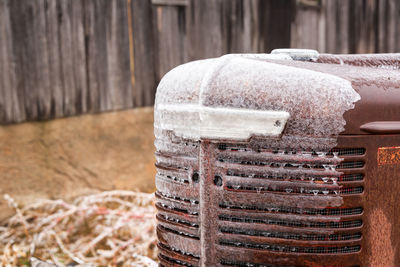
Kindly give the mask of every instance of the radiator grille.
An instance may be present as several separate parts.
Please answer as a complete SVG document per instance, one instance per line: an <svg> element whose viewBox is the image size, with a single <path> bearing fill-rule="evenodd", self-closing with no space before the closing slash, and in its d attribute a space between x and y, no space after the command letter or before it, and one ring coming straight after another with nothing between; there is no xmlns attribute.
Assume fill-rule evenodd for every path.
<svg viewBox="0 0 400 267"><path fill-rule="evenodd" d="M239 254L250 249L266 255L276 255L280 253L287 255L304 254L321 257L327 255L347 255L357 253L361 250L361 241L363 234L363 208L358 201L349 201L355 205L340 204L359 197L364 191L364 171L366 150L362 148L336 148L329 151L297 151L278 148L254 148L247 144L236 144L223 143L214 145L213 175L208 185L219 189L214 191L216 201L206 208L215 209L216 216L214 223L216 236L215 245L217 249L235 250ZM198 157L200 145L195 142L158 140L159 149L156 154L157 180L156 204L157 210L160 266L199 266L201 261L200 242L202 225L200 219L200 201L199 192L202 181ZM235 253L217 254L217 260L222 266L257 267L289 267L305 265L282 265L252 262L250 254L236 257Z"/></svg>
<svg viewBox="0 0 400 267"><path fill-rule="evenodd" d="M177 143L170 140L157 140L156 167L157 170L156 179L157 192L155 194L157 200L156 205L158 212L156 217L158 221L157 233L159 236L159 241L158 245L160 266L199 266L200 229L199 214L199 192L198 188L199 176L198 172L199 168L198 163L199 143L180 140Z"/></svg>
<svg viewBox="0 0 400 267"><path fill-rule="evenodd" d="M365 191L363 183L364 177L363 169L365 165L364 156L367 151L363 148L336 148L329 151L299 151L276 149L254 149L245 145L218 144L216 160L217 171L224 173L223 178L223 193L225 200L218 203L219 237L218 242L219 246L253 249L270 253L329 255L333 254L342 255L357 253L361 250L362 229L363 223L362 219L363 207L359 206L329 206L330 201L337 199L349 199L356 198ZM235 255L220 258L220 264L227 266L273 266L235 260ZM313 242L313 246L307 246L305 242ZM312 201L307 202L304 197ZM313 208L322 206L326 208ZM304 200L304 204L298 203Z"/></svg>

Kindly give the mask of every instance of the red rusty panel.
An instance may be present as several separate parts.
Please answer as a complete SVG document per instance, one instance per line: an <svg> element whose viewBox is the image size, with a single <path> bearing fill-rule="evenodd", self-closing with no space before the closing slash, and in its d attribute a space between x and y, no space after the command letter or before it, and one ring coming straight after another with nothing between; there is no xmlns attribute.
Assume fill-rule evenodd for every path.
<svg viewBox="0 0 400 267"><path fill-rule="evenodd" d="M378 165L383 165L400 164L400 147L380 147L378 150Z"/></svg>

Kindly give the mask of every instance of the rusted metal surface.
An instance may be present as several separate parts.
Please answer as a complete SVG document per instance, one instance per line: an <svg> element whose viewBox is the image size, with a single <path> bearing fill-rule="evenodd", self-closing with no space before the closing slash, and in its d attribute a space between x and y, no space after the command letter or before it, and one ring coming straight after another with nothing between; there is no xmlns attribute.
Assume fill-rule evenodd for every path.
<svg viewBox="0 0 400 267"><path fill-rule="evenodd" d="M395 209L400 199L400 164L396 164L400 143L400 136L396 134L375 134L350 130L368 121L356 109L370 105L372 109L376 108L373 102L362 102L370 99L372 85L377 99L383 90L392 90L392 81L376 81L371 85L367 79L364 84L359 80L353 81L355 74L344 73L350 66L332 66L332 73L350 80L361 97L360 103L356 103L355 110L349 110L343 115L350 127L338 136L333 135L335 147L328 147L323 137L310 135L305 136L293 135L285 131L280 138L255 136L245 141L202 138L196 141L175 136L173 132L156 128L157 164L157 192L159 255L161 266L274 266L298 266L339 266L343 267L380 266L395 266L400 260L400 213ZM279 63L316 70L321 65L321 71L329 73L329 65L316 63L288 62ZM388 105L383 112L384 120L395 120L394 106ZM382 103L391 101L386 96L395 95L393 91L377 101L380 109L385 109ZM391 78L394 70L388 70ZM308 116L306 111L301 116Z"/></svg>
<svg viewBox="0 0 400 267"><path fill-rule="evenodd" d="M399 165L400 165L400 147L380 147L378 150L378 165L394 164Z"/></svg>
<svg viewBox="0 0 400 267"><path fill-rule="evenodd" d="M317 61L319 63L339 64L366 67L376 67L385 69L400 69L400 54L385 54L368 54L346 55L340 55L324 54L320 55Z"/></svg>

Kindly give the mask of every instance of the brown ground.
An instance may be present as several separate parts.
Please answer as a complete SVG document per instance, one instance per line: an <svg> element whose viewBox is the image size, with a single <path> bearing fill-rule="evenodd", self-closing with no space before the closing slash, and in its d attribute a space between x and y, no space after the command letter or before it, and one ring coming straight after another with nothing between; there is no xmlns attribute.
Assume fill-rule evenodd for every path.
<svg viewBox="0 0 400 267"><path fill-rule="evenodd" d="M36 199L71 199L77 196L101 191L117 189L137 190L145 192L154 192L154 177L155 173L154 162L153 109L148 107L138 109L91 115L86 115L43 122L24 123L15 125L0 126L0 221L12 214L12 210L8 208L2 196L9 193L19 203L29 203Z"/></svg>

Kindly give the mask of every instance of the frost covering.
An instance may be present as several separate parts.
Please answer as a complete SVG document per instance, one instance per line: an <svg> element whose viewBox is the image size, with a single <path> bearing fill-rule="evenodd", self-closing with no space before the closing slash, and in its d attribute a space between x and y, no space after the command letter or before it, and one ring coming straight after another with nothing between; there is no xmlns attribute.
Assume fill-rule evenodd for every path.
<svg viewBox="0 0 400 267"><path fill-rule="evenodd" d="M280 64L288 64L286 55L245 54L243 55L227 55L220 58L196 61L179 66L167 73L161 81L157 90L155 110L155 121L156 135L165 130L173 131L176 136L198 140L203 137L207 138L246 139L252 136L278 136L283 132L283 137L287 135L302 139L309 137L334 138L344 129L345 123L343 116L344 112L354 107L354 103L361 98L352 87L349 81L333 75Z"/></svg>

